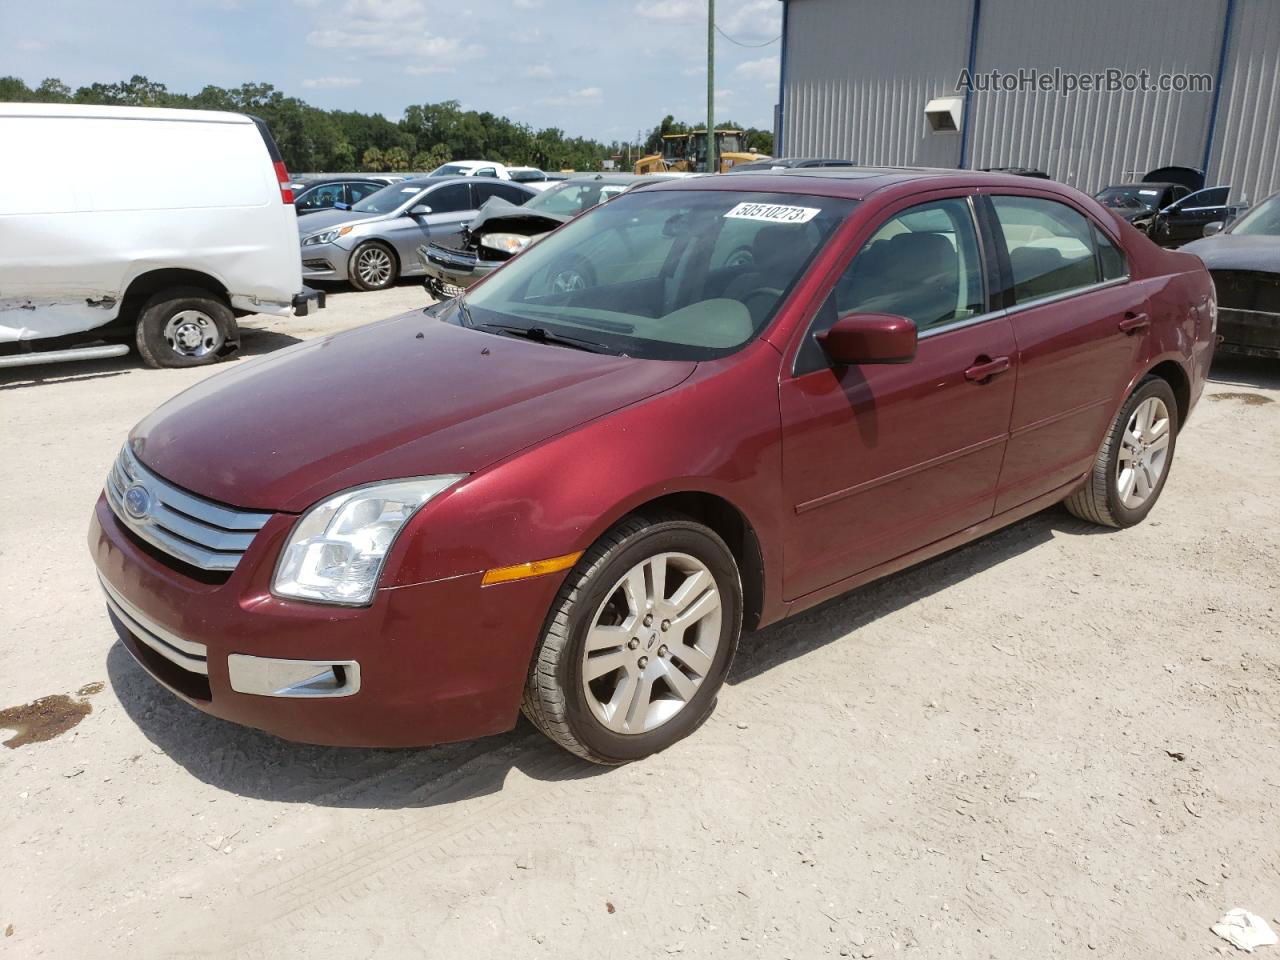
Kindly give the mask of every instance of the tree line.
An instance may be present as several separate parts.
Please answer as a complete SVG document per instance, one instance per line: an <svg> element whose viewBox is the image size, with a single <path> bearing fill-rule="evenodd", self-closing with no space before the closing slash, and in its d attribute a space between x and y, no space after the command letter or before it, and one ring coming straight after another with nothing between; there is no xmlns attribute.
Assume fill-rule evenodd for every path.
<svg viewBox="0 0 1280 960"><path fill-rule="evenodd" d="M540 129L486 111L464 110L457 100L408 106L397 122L379 113L319 109L266 83L247 83L232 89L208 85L195 94L172 92L163 84L137 74L125 82L95 83L74 89L56 78L47 78L33 89L17 76L0 77L0 102L37 102L164 107L219 110L252 114L266 121L290 172L367 171L373 172L426 171L454 159L487 159L508 164L531 165L547 169L599 170L605 160L659 150L663 133L694 129L667 116L640 143L604 142L568 135L556 126ZM766 154L772 151L772 132L751 128L746 131L746 144ZM730 122L717 127L735 127Z"/></svg>

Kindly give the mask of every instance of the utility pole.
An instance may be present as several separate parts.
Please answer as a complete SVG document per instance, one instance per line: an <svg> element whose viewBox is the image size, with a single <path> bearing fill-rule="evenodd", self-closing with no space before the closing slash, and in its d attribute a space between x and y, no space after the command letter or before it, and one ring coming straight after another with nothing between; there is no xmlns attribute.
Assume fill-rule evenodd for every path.
<svg viewBox="0 0 1280 960"><path fill-rule="evenodd" d="M708 0L707 63L707 173L718 173L718 159L715 133L714 98L715 0Z"/></svg>

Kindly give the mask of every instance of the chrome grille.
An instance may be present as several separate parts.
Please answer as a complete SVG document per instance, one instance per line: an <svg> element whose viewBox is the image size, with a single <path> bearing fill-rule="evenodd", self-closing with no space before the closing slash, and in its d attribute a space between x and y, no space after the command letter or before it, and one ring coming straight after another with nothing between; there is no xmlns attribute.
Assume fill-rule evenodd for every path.
<svg viewBox="0 0 1280 960"><path fill-rule="evenodd" d="M176 487L145 468L125 445L106 479L105 490L108 502L119 521L140 538L181 561L207 571L233 571L256 534L270 517L270 513L245 511L215 503Z"/></svg>
<svg viewBox="0 0 1280 960"><path fill-rule="evenodd" d="M172 663L190 672L207 676L207 646L181 638L152 622L99 575L109 607L135 638Z"/></svg>

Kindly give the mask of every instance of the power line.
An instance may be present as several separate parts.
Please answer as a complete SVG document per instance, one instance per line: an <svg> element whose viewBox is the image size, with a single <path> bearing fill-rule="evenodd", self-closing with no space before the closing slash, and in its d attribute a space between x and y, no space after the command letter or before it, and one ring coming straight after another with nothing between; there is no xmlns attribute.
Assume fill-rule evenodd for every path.
<svg viewBox="0 0 1280 960"><path fill-rule="evenodd" d="M781 35L770 40L760 43L746 43L738 40L730 36L726 33L717 24L713 27L720 36L732 43L739 46L749 48L758 48L770 45L777 42L781 39Z"/></svg>

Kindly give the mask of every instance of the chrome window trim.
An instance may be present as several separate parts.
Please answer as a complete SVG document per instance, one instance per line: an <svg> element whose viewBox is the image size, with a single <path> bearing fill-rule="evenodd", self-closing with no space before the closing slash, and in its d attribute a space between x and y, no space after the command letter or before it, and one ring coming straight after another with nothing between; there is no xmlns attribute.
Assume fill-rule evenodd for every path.
<svg viewBox="0 0 1280 960"><path fill-rule="evenodd" d="M1007 315L1008 311L1002 309L991 311L968 318L957 320L927 328L918 333L917 340L922 340L945 333L974 326Z"/></svg>
<svg viewBox="0 0 1280 960"><path fill-rule="evenodd" d="M1130 282L1131 277L1127 272L1124 276L1079 287L1016 304L1006 309L1006 313L1010 315L1040 306L1047 305L1078 296Z"/></svg>

